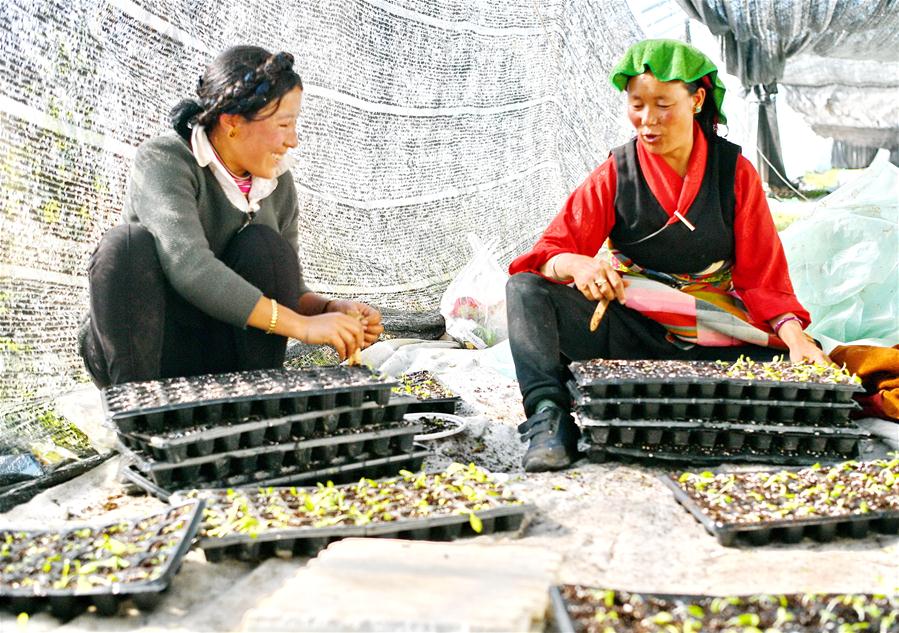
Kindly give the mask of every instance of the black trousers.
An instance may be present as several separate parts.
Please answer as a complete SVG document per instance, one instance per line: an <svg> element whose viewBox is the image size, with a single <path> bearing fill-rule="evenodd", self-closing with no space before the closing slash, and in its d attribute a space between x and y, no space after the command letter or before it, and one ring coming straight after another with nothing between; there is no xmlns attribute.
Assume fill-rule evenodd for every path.
<svg viewBox="0 0 899 633"><path fill-rule="evenodd" d="M780 352L774 349L752 345L733 347L705 347L696 345L688 349L679 348L666 339L666 330L662 325L615 301L611 302L597 330L591 333L588 326L597 303L586 299L578 289L551 282L533 273L519 273L511 276L506 285L508 327L511 350L527 416L533 413L538 402L545 399L552 400L568 411L572 400L564 384L571 376L567 366L570 361L598 358L615 359L736 360L741 354L757 360L770 360Z"/></svg>
<svg viewBox="0 0 899 633"><path fill-rule="evenodd" d="M238 328L213 318L186 301L170 285L159 262L154 237L143 227L136 224L124 224L113 228L104 235L89 263L90 311L79 333L79 347L88 372L98 387L134 381L283 366L287 339L249 327ZM300 285L298 257L290 244L268 226L249 224L232 238L221 257L226 265L282 305L296 305Z"/></svg>

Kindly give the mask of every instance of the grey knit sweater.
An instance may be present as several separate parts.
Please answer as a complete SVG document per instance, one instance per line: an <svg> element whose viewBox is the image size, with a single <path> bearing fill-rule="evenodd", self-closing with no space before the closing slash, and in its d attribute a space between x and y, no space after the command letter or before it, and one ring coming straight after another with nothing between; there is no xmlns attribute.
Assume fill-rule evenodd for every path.
<svg viewBox="0 0 899 633"><path fill-rule="evenodd" d="M226 266L219 258L230 240L245 224L247 215L231 204L209 167L200 167L186 142L174 132L145 141L136 154L123 214L125 222L140 223L154 236L160 261L165 274L174 289L188 301L210 316L238 327L244 327L251 312L262 295L261 291ZM253 222L269 226L277 231L297 250L298 228L298 203L292 176L288 170L278 178L276 189L262 201ZM308 291L300 275L301 294Z"/></svg>

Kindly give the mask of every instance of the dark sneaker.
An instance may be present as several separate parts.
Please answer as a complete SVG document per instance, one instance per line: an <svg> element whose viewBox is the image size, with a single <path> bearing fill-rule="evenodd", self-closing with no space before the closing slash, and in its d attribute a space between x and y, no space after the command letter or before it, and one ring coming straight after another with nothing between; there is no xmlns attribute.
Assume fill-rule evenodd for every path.
<svg viewBox="0 0 899 633"><path fill-rule="evenodd" d="M518 427L522 442L530 442L522 462L525 472L537 472L567 468L578 456L577 447L580 431L574 422L571 414L557 407L550 407L532 415Z"/></svg>

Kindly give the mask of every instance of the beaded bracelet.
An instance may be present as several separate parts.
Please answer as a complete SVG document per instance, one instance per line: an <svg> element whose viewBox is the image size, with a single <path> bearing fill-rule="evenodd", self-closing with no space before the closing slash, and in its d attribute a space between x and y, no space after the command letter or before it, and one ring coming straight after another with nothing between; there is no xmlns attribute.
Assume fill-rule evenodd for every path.
<svg viewBox="0 0 899 633"><path fill-rule="evenodd" d="M787 322L792 321L796 321L801 323L801 319L799 317L794 315L790 315L782 318L776 322L773 327L773 331L776 336L779 332L779 331Z"/></svg>
<svg viewBox="0 0 899 633"><path fill-rule="evenodd" d="M271 316L268 328L265 333L265 334L269 335L273 333L278 321L278 302L274 299L270 299L271 303Z"/></svg>

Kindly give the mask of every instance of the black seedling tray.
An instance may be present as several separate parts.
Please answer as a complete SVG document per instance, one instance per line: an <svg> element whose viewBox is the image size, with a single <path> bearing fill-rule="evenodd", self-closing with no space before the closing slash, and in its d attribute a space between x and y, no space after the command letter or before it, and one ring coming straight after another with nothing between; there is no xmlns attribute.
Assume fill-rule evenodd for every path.
<svg viewBox="0 0 899 633"><path fill-rule="evenodd" d="M765 600L778 599L777 595L744 594L733 596L721 596L654 593L639 591L612 590L613 596L622 593L630 594L648 607L642 614L651 624L652 628L640 628L649 631L681 631L687 629L676 622L666 625L673 613L683 613L686 605L697 605L700 609L700 619L709 614L715 614L715 602L727 604L732 597L740 600L730 611L717 619L714 631L759 631L759 627L742 625L728 626L728 621L745 609L757 615L754 605L763 605ZM897 632L896 625L883 616L894 616L896 612L878 609L882 614L874 616L869 612L863 614L861 621L851 602L844 602L845 595L831 594L817 594L818 604L812 604L800 611L792 606L810 594L785 594L789 601L785 610L790 617L784 627L776 629L793 632L806 631L814 633L855 630ZM560 633L575 633L579 630L575 622L580 619L569 614L568 602L562 593L564 586L550 586L550 595L554 629ZM834 618L827 624L821 609L834 601L852 614L842 618ZM631 631L631 622L627 622L608 628L614 631ZM595 631L601 629L596 620L598 612L586 611L582 613L597 624ZM869 618L864 629L856 629L851 625L863 622L866 614ZM889 605L896 604L888 595L878 597ZM850 594L854 596L864 596L868 599L876 598L874 594ZM573 612L586 608L580 604L573 604ZM699 627L706 623L694 620ZM696 631L704 631L709 629L691 628ZM777 607L769 607L769 615L772 610ZM604 588L595 589L606 593ZM581 588L591 590L590 586Z"/></svg>
<svg viewBox="0 0 899 633"><path fill-rule="evenodd" d="M271 369L123 384L103 389L103 403L106 414L122 433L155 433L204 424L217 424L223 421L241 421L252 415L268 418L345 407L359 407L366 401L386 406L395 382L383 379L360 367L337 366L333 367L318 367L305 370Z"/></svg>
<svg viewBox="0 0 899 633"><path fill-rule="evenodd" d="M364 454L354 458L345 457L339 458L331 465L313 469L300 469L286 470L274 477L268 472L245 474L220 483L232 487L251 485L257 487L293 485L309 485L331 481L336 484L357 481L362 477L373 479L398 475L400 470L416 471L420 469L425 459L431 452L423 445L415 444L411 452L382 457L371 454ZM131 465L125 465L120 473L132 483L152 495L167 502L179 489L172 488L168 489L159 486L142 474Z"/></svg>
<svg viewBox="0 0 899 633"><path fill-rule="evenodd" d="M37 479L7 486L0 488L0 513L4 513L16 506L27 501L43 491L72 479L96 467L114 455L115 451L109 451L102 454L89 457L61 466L49 473Z"/></svg>
<svg viewBox="0 0 899 633"><path fill-rule="evenodd" d="M857 403L807 402L780 400L745 400L722 398L593 398L580 394L574 382L568 382L569 389L575 401L577 411L593 419L667 419L682 420L699 419L706 420L761 421L827 425L848 422L850 413L860 407Z"/></svg>
<svg viewBox="0 0 899 633"><path fill-rule="evenodd" d="M352 458L367 452L383 457L400 452L408 452L412 449L414 436L422 430L422 425L400 423L394 426L386 426L370 431L356 432L240 450L186 459L176 463L154 461L137 452L133 452L122 445L121 449L135 468L160 487L187 487L221 481L233 477L260 472L269 473L271 477L277 476L285 468L295 469L325 467L342 455Z"/></svg>
<svg viewBox="0 0 899 633"><path fill-rule="evenodd" d="M158 514L169 514L179 508L189 505L194 506L185 519L185 527L172 535L180 541L166 559L162 574L154 580L116 583L103 587L61 589L46 587L7 588L0 582L0 608L15 613L34 613L47 607L54 616L62 620L69 620L94 604L100 615L113 615L118 612L122 603L130 599L136 607L142 610L153 610L161 600L162 595L180 569L183 558L187 553L200 527L204 502L200 500L181 504ZM88 528L96 532L126 521L117 521L110 523L96 523L67 526L63 534ZM47 530L19 530L6 528L2 531L29 535L32 542L38 542L41 535L51 532ZM135 524L157 515L149 515L128 521Z"/></svg>
<svg viewBox="0 0 899 633"><path fill-rule="evenodd" d="M698 466L712 466L724 463L739 463L793 466L808 466L818 463L835 463L856 457L857 452L850 455L838 454L799 454L762 452L746 447L739 451L731 451L725 448L717 448L709 449L696 446L660 446L648 448L608 444L596 446L584 441L582 448L591 462L601 463L613 460L625 463L643 463L649 465L657 465L661 463L668 465L679 464Z"/></svg>
<svg viewBox="0 0 899 633"><path fill-rule="evenodd" d="M598 447L608 444L624 447L638 447L648 451L657 448L664 451L668 447L696 447L712 450L719 448L735 451L750 449L761 454L782 455L809 454L815 456L823 454L846 455L857 455L860 440L869 438L871 433L856 427L808 427L699 421L637 420L595 420L581 417L580 421L587 441L593 446Z"/></svg>
<svg viewBox="0 0 899 633"><path fill-rule="evenodd" d="M808 403L851 403L855 394L865 392L861 385L756 380L721 377L717 378L697 376L687 376L631 378L596 380L589 376L583 362L574 362L569 365L580 392L593 398L703 398L800 401ZM680 364L694 366L715 365L714 362L694 361Z"/></svg>
<svg viewBox="0 0 899 633"><path fill-rule="evenodd" d="M261 532L253 536L240 534L220 538L206 537L199 539L198 546L204 550L208 561L216 562L230 558L238 558L242 560L258 560L274 556L289 557L296 555L313 557L331 542L350 537L372 537L440 541L453 540L460 537L519 530L527 514L535 512L535 506L524 504L510 504L473 513L481 519L482 529L478 534L470 526L469 514L461 514L373 523L359 526L308 527Z"/></svg>
<svg viewBox="0 0 899 633"><path fill-rule="evenodd" d="M723 546L737 546L738 542L750 545L767 545L773 542L797 543L807 536L819 542L829 542L839 537L863 538L874 532L891 535L899 534L899 511L870 512L838 517L812 517L800 519L789 519L751 523L718 523L706 514L700 506L669 474L660 476L663 483L673 491L676 500Z"/></svg>
<svg viewBox="0 0 899 633"><path fill-rule="evenodd" d="M454 414L458 404L462 400L459 396L450 390L436 377L425 370L400 375L397 379L400 383L393 389L394 397L405 398L413 398L409 409L410 413L428 412Z"/></svg>
<svg viewBox="0 0 899 633"><path fill-rule="evenodd" d="M437 413L454 414L457 408L458 403L462 401L459 396L450 398L439 398L421 399L413 398L413 400L408 406L408 413Z"/></svg>
<svg viewBox="0 0 899 633"><path fill-rule="evenodd" d="M184 433L176 431L157 435L140 433L120 434L119 438L126 447L144 452L155 460L176 463L192 458L256 447L268 444L308 438L316 434L332 433L340 429L354 429L364 425L383 424L400 421L406 410L401 402L387 407L381 406L373 402L365 402L358 408L344 407L323 411L313 411L270 419L259 419L235 424L204 426Z"/></svg>

